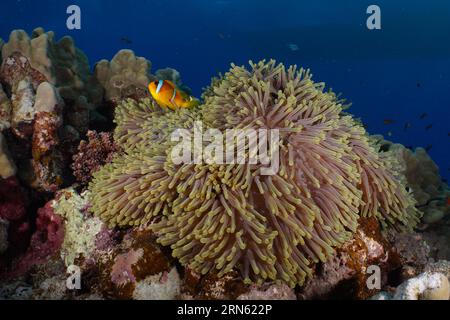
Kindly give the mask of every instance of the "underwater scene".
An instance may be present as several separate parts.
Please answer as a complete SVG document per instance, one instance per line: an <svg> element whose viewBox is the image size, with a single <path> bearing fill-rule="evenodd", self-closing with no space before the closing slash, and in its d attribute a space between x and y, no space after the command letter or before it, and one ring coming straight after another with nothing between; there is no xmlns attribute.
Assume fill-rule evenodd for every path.
<svg viewBox="0 0 450 320"><path fill-rule="evenodd" d="M124 1L92 0L3 0L0 12L0 300L167 300L184 301L177 314L207 317L212 310L191 308L188 301L321 300L450 300L450 40L450 1L282 0L146 0ZM250 315L252 310L236 308L230 314ZM260 314L270 314L270 304L265 304Z"/></svg>

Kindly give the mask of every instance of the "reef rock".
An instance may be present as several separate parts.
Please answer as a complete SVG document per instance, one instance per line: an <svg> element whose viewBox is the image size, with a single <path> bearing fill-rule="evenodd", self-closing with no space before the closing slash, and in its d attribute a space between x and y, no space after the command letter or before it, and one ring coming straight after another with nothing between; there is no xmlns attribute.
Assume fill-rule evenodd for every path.
<svg viewBox="0 0 450 320"><path fill-rule="evenodd" d="M12 263L12 267L10 272L6 274L6 278L12 278L17 277L26 273L33 267L45 263L54 255L58 252L63 242L64 236L64 227L61 218L55 214L50 201L44 207L38 210L36 222L36 230L33 234L27 251L22 255L14 259Z"/></svg>
<svg viewBox="0 0 450 320"><path fill-rule="evenodd" d="M79 195L74 189L67 189L59 192L52 206L56 214L62 217L64 224L65 233L61 251L61 257L67 266L72 265L81 258L86 259L92 259L96 248L97 235L101 232L104 227L103 223L97 217L91 217L87 214L88 204L86 194Z"/></svg>
<svg viewBox="0 0 450 320"><path fill-rule="evenodd" d="M7 146L5 138L1 132L0 133L0 177L4 179L6 179L16 174L17 170L16 166L12 158Z"/></svg>
<svg viewBox="0 0 450 320"><path fill-rule="evenodd" d="M95 67L95 77L103 87L105 91L105 99L108 101L115 101L117 102L127 97L143 97L148 96L147 87L151 79L151 77L149 73L151 68L151 62L144 58L135 56L134 52L130 50L120 50L113 58L110 62L106 60L102 60L97 63Z"/></svg>
<svg viewBox="0 0 450 320"><path fill-rule="evenodd" d="M48 192L55 192L63 182L62 175L64 165L61 153L58 147L60 140L59 133L63 124L62 111L64 103L55 87L49 83L44 82L38 87L34 109L36 113L34 123L32 143L33 166L36 179L36 187Z"/></svg>
<svg viewBox="0 0 450 320"><path fill-rule="evenodd" d="M423 148L417 148L414 152L400 144L394 144L389 148L390 152L394 153L402 168L407 181L407 185L411 188L413 195L417 201L417 205L420 206L426 205L429 200L440 197L444 185L440 176L438 167Z"/></svg>
<svg viewBox="0 0 450 320"><path fill-rule="evenodd" d="M82 185L86 185L92 179L92 175L104 165L111 162L115 154L118 150L111 133L107 133L103 132L99 133L90 130L87 134L88 141L82 140L78 148L78 153L73 158L72 170L75 177Z"/></svg>
<svg viewBox="0 0 450 320"><path fill-rule="evenodd" d="M395 300L450 300L450 287L448 279L446 276L440 273L428 273L426 272L413 279L408 280L397 288L393 298Z"/></svg>
<svg viewBox="0 0 450 320"><path fill-rule="evenodd" d="M132 230L126 234L121 243L115 246L112 250L106 251L96 260L99 262L97 266L99 275L99 281L95 280L93 286L98 288L98 291L106 298L129 299L148 299L159 296L155 289L160 287L162 295L166 298L175 298L175 296L180 290L180 283L179 276L176 270L172 269L172 264L168 257L163 253L150 232L142 230Z"/></svg>
<svg viewBox="0 0 450 320"><path fill-rule="evenodd" d="M16 30L12 31L8 42L3 45L2 52L2 56L4 60L2 78L7 80L13 80L15 77L22 78L24 74L20 72L11 72L15 63L8 59L13 56L19 54L26 59L30 66L40 76L33 76L34 79L39 78L41 83L44 79L61 90L62 97L66 99L76 99L79 95L83 95L89 98L94 97L98 94L99 87L95 85L95 81L92 81L87 57L76 47L71 37L66 36L57 41L53 32L45 32L42 28L38 28L33 31L31 37L23 30ZM20 66L14 68L20 71L26 71L23 66L26 62L22 60ZM7 81L11 86L11 81ZM35 82L35 88L38 88Z"/></svg>
<svg viewBox="0 0 450 320"><path fill-rule="evenodd" d="M333 299L366 299L375 293L377 289L369 289L367 283L369 276L373 273L368 273L369 266L375 265L379 267L382 275L380 285L385 286L388 282L388 275L394 270L400 266L400 261L398 256L386 239L382 235L378 223L373 219L361 219L359 228L353 239L348 241L339 249L333 257L326 262L318 265L314 277L305 283L298 294L298 298L303 300L332 298Z"/></svg>
<svg viewBox="0 0 450 320"><path fill-rule="evenodd" d="M28 138L32 133L31 126L34 119L35 113L34 107L35 97L35 93L33 87L31 83L27 78L18 82L18 86L13 89L12 100L12 115L11 124L13 131L18 137L23 138Z"/></svg>
<svg viewBox="0 0 450 320"><path fill-rule="evenodd" d="M250 287L250 291L237 297L237 300L296 300L297 298L295 294L294 290L285 284L267 284L261 286L253 285Z"/></svg>
<svg viewBox="0 0 450 320"><path fill-rule="evenodd" d="M4 130L9 128L10 126L12 107L11 103L8 97L4 91L2 86L0 83L0 132Z"/></svg>

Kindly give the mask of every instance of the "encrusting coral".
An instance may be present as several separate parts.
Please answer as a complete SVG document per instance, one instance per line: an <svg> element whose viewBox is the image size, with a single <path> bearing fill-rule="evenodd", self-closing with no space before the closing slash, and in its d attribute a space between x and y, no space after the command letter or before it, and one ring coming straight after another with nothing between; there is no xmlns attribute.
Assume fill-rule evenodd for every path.
<svg viewBox="0 0 450 320"><path fill-rule="evenodd" d="M383 225L409 229L418 221L419 214L414 207L414 202L392 170L394 165L387 155L381 156L371 145L364 129L350 115L344 114L342 102L332 92L326 91L324 83L314 83L309 72L292 66L287 69L281 64L263 61L256 64L251 63L252 71L236 65L220 79L216 79L204 95L204 104L198 108L173 112L162 111L149 100L143 100L139 103L128 100L117 108L115 140L126 153L97 172L91 185L93 211L111 226L123 226L147 225L156 233L160 244L171 247L172 253L182 264L204 274L215 269L220 277L236 268L246 281L282 280L292 286L303 283L312 273L312 263L324 262L356 231L359 217L376 217ZM193 131L195 119L202 120L204 128L227 129L279 129L280 169L273 175L262 176L263 164L174 164L169 155L174 143L169 140L173 129L186 128ZM248 156L249 150L247 145L244 150Z"/></svg>

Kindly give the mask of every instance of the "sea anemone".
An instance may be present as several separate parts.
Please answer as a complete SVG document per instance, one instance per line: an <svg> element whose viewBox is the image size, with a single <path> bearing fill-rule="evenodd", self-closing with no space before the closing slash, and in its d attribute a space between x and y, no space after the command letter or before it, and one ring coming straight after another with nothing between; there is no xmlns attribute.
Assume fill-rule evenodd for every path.
<svg viewBox="0 0 450 320"><path fill-rule="evenodd" d="M204 94L204 103L200 108L172 113L158 110L147 100L138 104L129 100L118 107L116 139L125 149L126 155L116 159L97 173L91 187L94 212L112 226L147 225L156 233L160 244L171 247L172 253L181 263L204 274L216 269L219 277L234 269L239 270L245 281L281 280L292 286L303 283L306 278L312 275L312 263L325 262L356 230L359 217L377 217L383 225L407 229L415 225L418 219L413 200L393 173L391 160L385 156L381 157L371 145L364 129L350 115L343 113L343 103L330 91L325 91L324 83L313 83L309 71L293 66L287 69L274 61L251 63L251 70L233 65L231 70L222 77L214 80L212 86ZM279 131L279 170L271 175L262 175L263 164L175 164L169 155L173 144L168 137L175 128L193 129L195 120L202 120L205 127L219 129L275 129ZM246 146L244 151L248 157L250 148Z"/></svg>

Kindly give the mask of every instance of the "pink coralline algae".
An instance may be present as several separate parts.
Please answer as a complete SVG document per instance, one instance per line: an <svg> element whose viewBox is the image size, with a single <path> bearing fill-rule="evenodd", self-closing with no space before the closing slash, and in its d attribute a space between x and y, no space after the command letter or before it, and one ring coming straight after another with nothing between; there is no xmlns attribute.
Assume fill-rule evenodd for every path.
<svg viewBox="0 0 450 320"><path fill-rule="evenodd" d="M137 264L139 260L143 257L144 252L142 248L137 250L131 250L128 252L118 255L115 260L115 263L112 268L111 277L112 282L117 285L121 286L126 284L129 282L135 282L136 280L132 268L133 265Z"/></svg>
<svg viewBox="0 0 450 320"><path fill-rule="evenodd" d="M83 184L87 184L92 178L92 174L102 167L103 165L112 161L114 155L118 150L111 133L103 133L105 132L98 133L95 131L89 131L87 134L88 141L82 140L78 148L78 153L73 157L73 161L72 167L74 176L76 177L77 181Z"/></svg>
<svg viewBox="0 0 450 320"><path fill-rule="evenodd" d="M31 238L30 244L27 250L24 254L13 261L13 267L11 273L6 276L9 278L16 277L25 273L31 269L31 267L44 263L60 249L64 238L64 228L62 218L56 214L55 214L50 201L44 207L38 210L38 215L36 221L36 230Z"/></svg>

